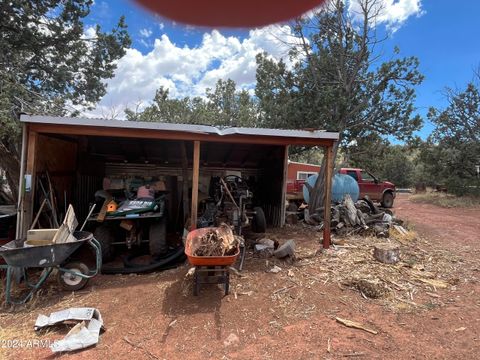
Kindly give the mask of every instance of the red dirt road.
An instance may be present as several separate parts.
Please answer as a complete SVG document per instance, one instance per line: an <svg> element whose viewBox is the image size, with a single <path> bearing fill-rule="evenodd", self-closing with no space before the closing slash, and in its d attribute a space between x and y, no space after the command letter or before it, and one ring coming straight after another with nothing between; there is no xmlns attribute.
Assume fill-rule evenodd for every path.
<svg viewBox="0 0 480 360"><path fill-rule="evenodd" d="M223 359L336 359L352 357L363 359L480 359L480 313L479 256L480 209L444 209L434 206L410 203L406 195L399 195L394 209L398 217L406 219L423 236L430 239L432 250L450 249L452 253L460 256L461 272L450 275L459 277L459 284L445 289L432 290L433 298L425 294L415 294L414 302L420 307L396 311L377 300L365 299L357 292L333 282L311 280L310 276L316 275L314 266L301 267L278 263L282 270L279 274L266 273L265 259L247 258L243 278L234 277L232 287L238 293L223 297L220 289L204 287L198 297L192 296L187 282L183 281L187 267L161 273L141 276L99 276L86 291L76 295L48 293L39 299L33 308L0 315L1 336L34 337L33 324L38 313L46 313L70 306L95 306L101 311L107 329L96 348L61 356L70 359L196 359L200 358ZM297 227L274 230L280 240L294 238L299 249L318 249L319 233ZM11 359L38 359L55 358L48 349L0 349ZM336 322L335 317L357 321L378 332L377 336L361 330L348 328ZM66 328L40 335L40 339L58 339L66 333ZM321 259L327 255L320 255L314 259Z"/></svg>
<svg viewBox="0 0 480 360"><path fill-rule="evenodd" d="M427 204L413 203L408 200L408 195L404 194L400 194L395 201L395 212L396 216L407 221L412 224L417 231L440 246L460 252L465 255L478 256L480 253L480 208L445 208Z"/></svg>

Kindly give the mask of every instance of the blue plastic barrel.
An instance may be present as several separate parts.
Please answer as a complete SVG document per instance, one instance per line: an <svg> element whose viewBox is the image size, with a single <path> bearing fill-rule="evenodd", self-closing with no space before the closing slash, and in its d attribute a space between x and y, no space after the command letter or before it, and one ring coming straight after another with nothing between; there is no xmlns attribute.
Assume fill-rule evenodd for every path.
<svg viewBox="0 0 480 360"><path fill-rule="evenodd" d="M354 202L358 200L360 192L358 184L356 180L352 177L348 175L344 174L335 174L333 178L332 189L332 202L341 202L346 194L349 194ZM308 177L306 181L313 188L317 179L318 175L313 175ZM303 195L305 202L309 203L309 192L308 188L304 184L303 189Z"/></svg>

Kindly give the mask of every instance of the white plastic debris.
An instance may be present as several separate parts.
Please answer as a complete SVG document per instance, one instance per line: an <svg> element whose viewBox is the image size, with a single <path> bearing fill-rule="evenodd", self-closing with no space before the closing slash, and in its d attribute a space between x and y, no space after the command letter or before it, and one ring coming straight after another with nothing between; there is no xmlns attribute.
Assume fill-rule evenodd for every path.
<svg viewBox="0 0 480 360"><path fill-rule="evenodd" d="M103 327L103 321L100 312L94 308L72 308L61 311L54 312L47 316L40 314L37 319L34 328L36 331L40 329L67 321L82 321L74 326L63 339L55 341L50 347L53 352L61 352L79 350L97 344L99 340L100 331Z"/></svg>
<svg viewBox="0 0 480 360"><path fill-rule="evenodd" d="M275 265L267 272L274 273L278 273L283 270L282 269L282 268L276 265Z"/></svg>

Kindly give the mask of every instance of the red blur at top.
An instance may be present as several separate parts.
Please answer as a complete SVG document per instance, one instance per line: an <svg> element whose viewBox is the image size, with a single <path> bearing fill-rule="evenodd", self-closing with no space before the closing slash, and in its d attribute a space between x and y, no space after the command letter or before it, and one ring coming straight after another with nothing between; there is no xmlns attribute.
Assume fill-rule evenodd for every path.
<svg viewBox="0 0 480 360"><path fill-rule="evenodd" d="M237 27L241 28L252 27L259 27L280 22L284 22L299 16L312 9L322 4L326 0L136 0L136 2L153 12L159 15L181 23L198 26L217 27Z"/></svg>

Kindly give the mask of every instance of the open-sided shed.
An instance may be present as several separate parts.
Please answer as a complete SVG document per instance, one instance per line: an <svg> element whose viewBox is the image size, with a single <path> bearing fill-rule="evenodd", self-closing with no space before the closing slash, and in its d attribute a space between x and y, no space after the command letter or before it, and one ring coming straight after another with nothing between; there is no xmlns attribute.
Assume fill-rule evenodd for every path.
<svg viewBox="0 0 480 360"><path fill-rule="evenodd" d="M187 180L181 170L185 168L185 150L191 174L191 224L196 224L199 193L209 176L223 174L227 171L257 178L260 190L258 194L265 210L268 223L272 226L283 226L285 221L286 176L289 145L323 146L326 150L326 204L330 203L332 163L332 149L338 138L338 134L319 130L286 130L255 128L231 128L221 129L211 126L95 119L22 115L20 119L23 124L23 139L21 163L20 191L19 195L17 237L23 237L32 223L35 205L35 187L37 173L48 171L56 188L61 204L72 203L81 219L86 215L89 197L101 187L105 176L144 174L152 177L164 176L170 189L178 189L178 179ZM324 247L330 243L329 206L325 206ZM174 198L177 190L171 192Z"/></svg>

